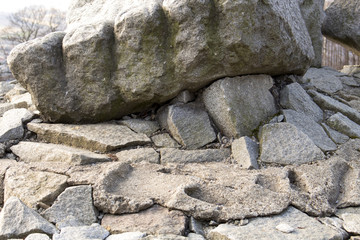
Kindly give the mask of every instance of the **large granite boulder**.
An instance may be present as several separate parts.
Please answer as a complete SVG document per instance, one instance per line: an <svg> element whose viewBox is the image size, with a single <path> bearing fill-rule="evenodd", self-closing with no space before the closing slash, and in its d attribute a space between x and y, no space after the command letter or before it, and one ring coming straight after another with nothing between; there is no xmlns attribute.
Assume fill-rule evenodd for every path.
<svg viewBox="0 0 360 240"><path fill-rule="evenodd" d="M326 17L322 27L322 33L327 37L346 47L356 53L360 55L360 30L359 26L360 18L360 2L357 0L335 0L326 10Z"/></svg>
<svg viewBox="0 0 360 240"><path fill-rule="evenodd" d="M314 58L312 43L303 15L307 16L304 5L298 1L260 0L237 1L213 0L196 1L184 0L177 1L171 0L131 0L113 1L77 0L72 3L68 15L68 29L66 33L62 32L52 33L44 37L20 45L13 50L8 60L11 69L14 75L33 96L34 102L44 119L53 122L97 122L117 118L130 113L146 109L151 104L164 102L174 97L184 89L197 90L220 78L240 75L264 73L269 75L290 74L301 74L311 65Z"/></svg>

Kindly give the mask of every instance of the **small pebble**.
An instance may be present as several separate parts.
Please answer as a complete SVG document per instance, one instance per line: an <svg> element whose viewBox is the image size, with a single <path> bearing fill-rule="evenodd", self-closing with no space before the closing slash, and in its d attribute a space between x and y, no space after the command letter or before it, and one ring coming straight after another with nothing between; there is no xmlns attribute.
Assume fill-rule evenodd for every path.
<svg viewBox="0 0 360 240"><path fill-rule="evenodd" d="M278 225L277 224L276 229L284 233L291 233L295 231L295 229L287 224L283 223L282 223Z"/></svg>

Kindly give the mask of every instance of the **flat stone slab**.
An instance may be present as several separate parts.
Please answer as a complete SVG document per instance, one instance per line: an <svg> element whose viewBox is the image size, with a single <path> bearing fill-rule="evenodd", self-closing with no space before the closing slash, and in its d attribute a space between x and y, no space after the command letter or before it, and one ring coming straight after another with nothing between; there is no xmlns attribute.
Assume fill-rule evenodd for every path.
<svg viewBox="0 0 360 240"><path fill-rule="evenodd" d="M330 138L337 144L343 144L347 142L350 138L346 135L339 132L333 129L326 124L325 123L321 123L322 126Z"/></svg>
<svg viewBox="0 0 360 240"><path fill-rule="evenodd" d="M160 134L152 136L151 139L156 147L163 148L161 147L168 148L179 148L182 146L176 142L168 133L162 133L164 134Z"/></svg>
<svg viewBox="0 0 360 240"><path fill-rule="evenodd" d="M343 114L358 124L360 124L360 112L343 103L340 102L330 97L317 92L312 90L308 91L308 92L313 98L316 103L323 109L325 109L330 110L335 112L339 112Z"/></svg>
<svg viewBox="0 0 360 240"><path fill-rule="evenodd" d="M282 107L288 109L292 109L298 112L303 113L308 116L313 118L317 122L321 122L323 119L323 112L321 109L312 99L306 92L299 83L293 83L286 86L281 90L280 95L280 103Z"/></svg>
<svg viewBox="0 0 360 240"><path fill-rule="evenodd" d="M90 225L93 223L97 222L97 212L93 206L92 195L92 186L83 185L81 186L77 186L66 188L57 198L53 205L42 213L42 216L50 222L55 223L55 224L64 221L67 217L72 216L81 223L85 225Z"/></svg>
<svg viewBox="0 0 360 240"><path fill-rule="evenodd" d="M330 94L338 91L342 89L343 87L342 82L339 78L339 77L344 75L345 74L335 71L324 68L310 68L305 74L303 77L304 80L309 82L309 84L313 86L317 89Z"/></svg>
<svg viewBox="0 0 360 240"><path fill-rule="evenodd" d="M117 153L116 152L116 156L120 162L126 162L135 163L144 162L155 163L159 163L160 157L159 153L157 152L152 148L137 148L139 149L124 150Z"/></svg>
<svg viewBox="0 0 360 240"><path fill-rule="evenodd" d="M150 121L139 119L127 119L129 120L125 120L119 121L119 124L124 125L136 132L145 134L148 136L149 136L155 132L160 129L160 128L159 124L155 121Z"/></svg>
<svg viewBox="0 0 360 240"><path fill-rule="evenodd" d="M238 239L261 240L269 239L280 240L286 239L288 240L311 239L343 239L343 235L334 229L322 224L314 218L310 217L293 207L289 207L284 213L276 216L251 219L247 225L243 226L239 226L228 224L222 224L210 232L208 236L208 240L240 240ZM286 223L295 230L289 233L285 233L276 229L277 225Z"/></svg>
<svg viewBox="0 0 360 240"><path fill-rule="evenodd" d="M352 138L360 138L360 125L352 121L347 117L340 113L336 113L329 118L326 123L332 128Z"/></svg>
<svg viewBox="0 0 360 240"><path fill-rule="evenodd" d="M146 135L133 132L128 127L115 124L109 124L105 123L101 124L74 125L68 124L57 124L35 123L28 123L28 129L36 133L39 139L41 139L51 143L67 145L87 149L91 151L95 151L106 152L129 146L143 145L152 142Z"/></svg>
<svg viewBox="0 0 360 240"><path fill-rule="evenodd" d="M219 162L224 161L228 158L229 158L231 154L230 149L215 149L193 150L182 150L171 148L164 148L160 150L160 157L161 155L160 162L163 163L190 163L213 162Z"/></svg>
<svg viewBox="0 0 360 240"><path fill-rule="evenodd" d="M47 221L43 218L34 210L28 207L16 197L11 197L6 201L4 206L0 214L0 240L6 240L12 238L24 238L28 235L32 233L45 233L51 235L57 233L56 227Z"/></svg>
<svg viewBox="0 0 360 240"><path fill-rule="evenodd" d="M25 131L24 130L23 123L30 120L33 116L33 113L32 113L26 109L22 108L18 108L20 109L12 109L4 113L3 117L1 118L0 119L0 142L6 142L10 140L14 140L19 139L23 137Z"/></svg>
<svg viewBox="0 0 360 240"><path fill-rule="evenodd" d="M168 234L181 235L185 233L187 218L182 212L174 210L170 211L169 209L165 208L156 205L146 210L142 211L138 213L121 215L112 215L106 214L102 220L101 225L105 228L109 230L111 234L126 232L134 232L136 231L146 233L150 235Z"/></svg>
<svg viewBox="0 0 360 240"><path fill-rule="evenodd" d="M313 141L315 145L321 149L323 151L333 151L337 149L337 145L329 138L323 127L310 117L302 113L297 112L293 110L283 110L282 112L285 118L286 122L290 123L297 127L298 129L304 133Z"/></svg>
<svg viewBox="0 0 360 240"><path fill-rule="evenodd" d="M94 224L90 226L70 227L68 227L62 228L60 233L58 234L54 234L53 236L53 240L67 240L71 239L92 240L104 240L108 235L109 237L109 232L98 224Z"/></svg>
<svg viewBox="0 0 360 240"><path fill-rule="evenodd" d="M5 201L11 197L11 196L15 196L22 200L25 204L31 207L35 208L38 202L41 202L50 205L61 192L66 188L67 182L68 177L64 175L53 173L40 171L36 171L32 170L28 167L24 166L15 166L17 167L12 167L7 170L4 181L4 186L5 192L4 197Z"/></svg>
<svg viewBox="0 0 360 240"><path fill-rule="evenodd" d="M21 161L28 162L63 162L76 165L89 164L99 162L112 161L108 156L94 153L90 151L57 144L52 144L33 142L20 142L20 143L11 147L11 151L20 158Z"/></svg>
<svg viewBox="0 0 360 240"><path fill-rule="evenodd" d="M145 238L147 234L146 233L138 232L124 232L126 233L117 234L113 234L106 238L106 240L136 240L143 239Z"/></svg>
<svg viewBox="0 0 360 240"><path fill-rule="evenodd" d="M336 212L336 215L343 220L343 226L346 231L352 234L359 235L360 235L360 208L343 208L345 209L341 209Z"/></svg>
<svg viewBox="0 0 360 240"><path fill-rule="evenodd" d="M292 164L301 164L318 160L322 160L324 157L323 153L306 134L299 130L297 127L290 123L276 123L264 125L261 129L259 134L260 146L260 161L267 163L276 163L285 165Z"/></svg>
<svg viewBox="0 0 360 240"><path fill-rule="evenodd" d="M259 155L259 147L257 143L250 138L246 136L240 138L233 141L231 147L232 156L235 162L239 164L244 168L247 169L258 169L259 167L257 161L257 159Z"/></svg>

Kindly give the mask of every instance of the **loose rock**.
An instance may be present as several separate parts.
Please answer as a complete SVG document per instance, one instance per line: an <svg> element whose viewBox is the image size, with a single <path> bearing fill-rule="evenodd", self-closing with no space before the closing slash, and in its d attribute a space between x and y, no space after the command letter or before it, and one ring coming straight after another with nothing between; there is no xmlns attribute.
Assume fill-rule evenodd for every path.
<svg viewBox="0 0 360 240"><path fill-rule="evenodd" d="M160 150L160 154L161 158L160 161L162 164L169 163L179 163L177 164L184 163L182 164L190 163L213 162L220 162L225 160L230 157L230 149L215 149L193 150L180 150L172 148L164 148Z"/></svg>
<svg viewBox="0 0 360 240"><path fill-rule="evenodd" d="M308 82L312 86L321 91L325 92L329 94L335 93L343 88L342 82L338 77L344 74L342 74L338 72L333 70L329 70L325 68L319 68L321 69L314 68L310 68L303 77L304 80Z"/></svg>
<svg viewBox="0 0 360 240"><path fill-rule="evenodd" d="M331 139L332 140L337 144L343 144L349 140L350 138L346 135L339 132L331 128L327 125L325 123L321 123L321 125L324 129L325 131Z"/></svg>
<svg viewBox="0 0 360 240"><path fill-rule="evenodd" d="M138 232L125 232L127 233L117 234L113 234L106 238L106 240L137 240L142 239L146 237L146 233Z"/></svg>
<svg viewBox="0 0 360 240"><path fill-rule="evenodd" d="M13 109L4 113L3 117L0 120L0 142L6 142L10 140L14 140L19 139L23 137L24 133L23 123L27 122L28 121L33 117L32 113L25 109Z"/></svg>
<svg viewBox="0 0 360 240"><path fill-rule="evenodd" d="M39 233L34 233L29 235L24 239L27 240L51 240L48 235Z"/></svg>
<svg viewBox="0 0 360 240"><path fill-rule="evenodd" d="M232 155L235 161L243 167L243 168L248 169L258 169L259 167L257 161L257 159L259 155L259 148L258 144L248 137L242 137L242 138L234 140L232 143L231 147Z"/></svg>
<svg viewBox="0 0 360 240"><path fill-rule="evenodd" d="M155 121L148 121L140 119L130 119L128 120L123 120L119 122L122 125L124 125L128 127L134 131L138 133L142 133L147 135L148 136L160 129L160 128L159 124Z"/></svg>
<svg viewBox="0 0 360 240"><path fill-rule="evenodd" d="M92 239L99 240L104 240L108 235L109 237L109 232L98 224L94 224L90 226L72 227L68 227L62 228L60 234L54 234L53 236L53 240L65 240L71 239L92 240Z"/></svg>
<svg viewBox="0 0 360 240"><path fill-rule="evenodd" d="M162 133L164 134L159 134L152 137L151 138L151 139L156 147L174 148L179 148L180 146L175 140L171 138L171 136L167 133Z"/></svg>
<svg viewBox="0 0 360 240"><path fill-rule="evenodd" d="M334 129L350 137L355 138L360 138L360 125L359 125L352 121L341 113L337 113L333 115L327 120L327 124Z"/></svg>

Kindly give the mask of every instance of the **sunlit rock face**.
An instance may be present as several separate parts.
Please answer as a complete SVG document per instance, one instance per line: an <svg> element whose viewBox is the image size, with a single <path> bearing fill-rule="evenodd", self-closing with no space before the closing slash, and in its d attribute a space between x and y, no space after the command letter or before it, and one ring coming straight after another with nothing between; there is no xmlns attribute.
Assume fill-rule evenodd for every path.
<svg viewBox="0 0 360 240"><path fill-rule="evenodd" d="M45 120L52 122L96 122L119 118L127 114L143 110L155 103L162 103L174 97L184 89L195 91L220 78L261 73L270 75L289 74L301 74L311 65L314 58L313 45L298 1L268 0L164 0L79 0L73 2L67 16L68 28L66 32L52 33L42 38L19 45L12 52L8 60L13 74L32 95L34 102Z"/></svg>

